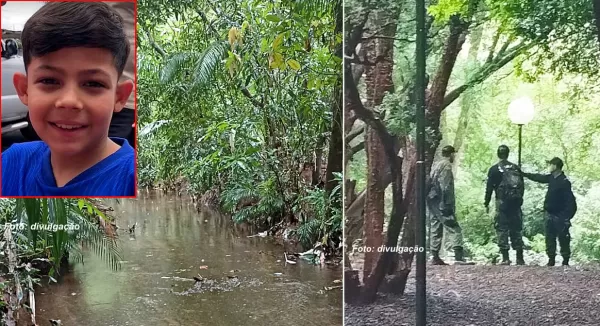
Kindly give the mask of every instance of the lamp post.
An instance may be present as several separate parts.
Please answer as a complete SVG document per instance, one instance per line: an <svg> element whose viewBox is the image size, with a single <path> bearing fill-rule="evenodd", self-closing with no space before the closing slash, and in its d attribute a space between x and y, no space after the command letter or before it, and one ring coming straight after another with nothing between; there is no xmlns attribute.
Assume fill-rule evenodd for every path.
<svg viewBox="0 0 600 326"><path fill-rule="evenodd" d="M533 119L534 115L534 104L532 100L528 97L521 97L514 100L509 104L508 111L508 115L511 122L519 126L518 139L518 166L521 167L522 129L523 125L528 124Z"/></svg>
<svg viewBox="0 0 600 326"><path fill-rule="evenodd" d="M426 326L426 254L424 249L426 240L426 202L425 204L426 190L425 147L426 136L425 131L425 90L427 86L426 71L426 53L427 33L425 28L426 14L426 7L425 0L415 0L416 26L416 35L415 64L416 68L415 89L416 119L417 179L417 222L415 223L416 243L420 250L416 253L416 290L415 294L416 304L416 326Z"/></svg>

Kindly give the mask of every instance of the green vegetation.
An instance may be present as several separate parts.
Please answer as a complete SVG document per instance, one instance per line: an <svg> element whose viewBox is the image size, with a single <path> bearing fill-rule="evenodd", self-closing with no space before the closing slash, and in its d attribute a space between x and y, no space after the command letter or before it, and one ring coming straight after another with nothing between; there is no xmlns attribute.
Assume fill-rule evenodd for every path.
<svg viewBox="0 0 600 326"><path fill-rule="evenodd" d="M341 26L336 24L336 18L341 18L341 1L239 1L211 2L199 1L139 1L138 6L138 48L139 171L140 186L187 192L202 204L218 205L237 222L249 222L267 229L298 221L305 244L311 247L317 240L331 246L341 241L341 191L333 191L339 182L334 178L334 172L341 172L341 145L341 60L336 51L341 50Z"/></svg>
<svg viewBox="0 0 600 326"><path fill-rule="evenodd" d="M65 269L69 259L74 262L83 262L84 252L90 250L102 258L115 270L120 268L121 254L115 237L108 236L102 225L110 225L110 220L93 203L86 200L52 199L1 199L0 204L0 223L1 227L0 238L0 288L4 294L0 302L2 309L2 322L9 324L15 317L14 313L17 309L24 308L31 312L29 307L34 302L33 285L40 282L39 276L48 276L52 282Z"/></svg>
<svg viewBox="0 0 600 326"><path fill-rule="evenodd" d="M520 1L439 0L426 2L428 14L425 32L427 36L426 145L425 166L429 171L442 145L450 144L459 150L455 176L457 191L457 215L464 232L471 258L490 261L497 251L492 214L486 214L483 204L487 171L496 161L496 148L503 143L512 148L511 160L517 162L517 126L511 124L507 115L508 104L515 98L526 95L534 100L536 113L534 120L523 128L523 170L530 172L545 172L545 160L557 155L566 162L566 172L573 184L580 208L573 222L572 243L574 257L581 262L600 259L598 248L598 216L595 212L600 181L598 161L600 115L595 108L599 77L600 46L591 2L546 0L527 3ZM346 28L345 69L347 80L347 172L348 185L356 185L345 204L349 241L362 237L366 246L378 246L383 243L384 220L389 221L388 244L393 245L399 234L401 246L415 246L413 233L416 217L415 184L406 180L414 179L417 165L415 143L415 2L353 0L346 2ZM526 241L533 252L544 251L542 209L545 186L527 182L524 207ZM362 297L369 302L374 300L376 291L392 261L388 259L377 260L376 254L366 254L364 266L365 287ZM390 182L389 165L402 165L402 188L393 203L390 189L383 195ZM402 293L414 257L405 254L401 259L397 292ZM391 149L402 157L398 162L387 162ZM390 219L391 207L401 214Z"/></svg>

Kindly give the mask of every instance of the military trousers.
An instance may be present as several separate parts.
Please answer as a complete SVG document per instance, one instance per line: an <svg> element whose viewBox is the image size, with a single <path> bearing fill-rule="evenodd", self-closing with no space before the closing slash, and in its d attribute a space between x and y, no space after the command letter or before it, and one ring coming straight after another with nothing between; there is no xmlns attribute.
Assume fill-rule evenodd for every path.
<svg viewBox="0 0 600 326"><path fill-rule="evenodd" d="M439 207L439 202L435 200L428 200L427 205L430 221L430 251L440 251L443 237L445 235L453 249L463 248L463 237L462 230L456 219L455 215L453 213L451 216L443 215Z"/></svg>
<svg viewBox="0 0 600 326"><path fill-rule="evenodd" d="M495 229L497 234L498 248L503 251L510 249L509 240L514 250L523 250L524 243L523 242L522 227L523 229L522 211L520 207L514 207L503 210L500 209L501 205L500 201L496 201Z"/></svg>

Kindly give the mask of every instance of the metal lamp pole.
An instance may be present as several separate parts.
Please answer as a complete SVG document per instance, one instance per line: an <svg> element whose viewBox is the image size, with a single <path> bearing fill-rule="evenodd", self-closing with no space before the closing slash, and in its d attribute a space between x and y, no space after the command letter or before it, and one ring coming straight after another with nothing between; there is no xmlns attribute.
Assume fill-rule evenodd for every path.
<svg viewBox="0 0 600 326"><path fill-rule="evenodd" d="M521 167L521 163L522 147L522 130L523 124L518 124L519 129L518 136L518 166Z"/></svg>
<svg viewBox="0 0 600 326"><path fill-rule="evenodd" d="M415 85L416 121L417 179L417 208L418 216L415 229L416 235L416 244L419 249L416 254L416 326L426 326L426 253L424 249L426 241L426 217L425 208L426 172L424 160L425 160L425 96L426 52L425 16L426 18L425 4L425 0L416 0L416 76Z"/></svg>

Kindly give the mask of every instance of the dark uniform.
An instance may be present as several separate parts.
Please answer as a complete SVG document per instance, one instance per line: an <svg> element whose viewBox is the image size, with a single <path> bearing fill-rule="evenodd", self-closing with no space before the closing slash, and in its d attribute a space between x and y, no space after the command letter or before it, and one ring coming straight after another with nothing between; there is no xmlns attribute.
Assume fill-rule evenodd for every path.
<svg viewBox="0 0 600 326"><path fill-rule="evenodd" d="M548 184L548 188L544 202L546 238L546 252L552 263L556 254L556 243L557 237L560 244L560 252L563 258L563 264L567 264L571 254L570 247L570 234L569 230L571 225L570 221L574 215L576 210L575 198L572 192L571 183L561 170L556 173L547 175L523 173L526 178L536 182Z"/></svg>
<svg viewBox="0 0 600 326"><path fill-rule="evenodd" d="M510 250L509 239L513 249L517 251L523 250L522 230L523 226L521 204L507 204L503 202L502 193L498 191L502 178L503 169L511 165L516 167L516 165L506 160L502 160L489 169L487 183L484 206L488 207L491 200L492 193L495 192L495 204L496 208L495 221L495 227L498 239L498 246L501 251L506 251ZM524 190L521 196L523 196Z"/></svg>

